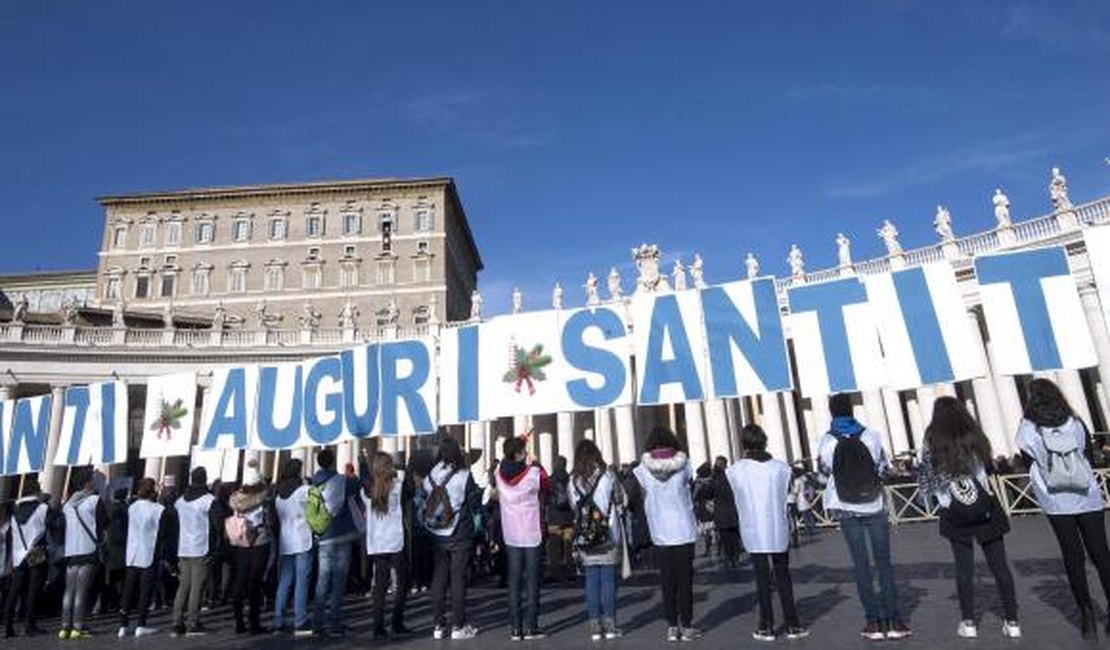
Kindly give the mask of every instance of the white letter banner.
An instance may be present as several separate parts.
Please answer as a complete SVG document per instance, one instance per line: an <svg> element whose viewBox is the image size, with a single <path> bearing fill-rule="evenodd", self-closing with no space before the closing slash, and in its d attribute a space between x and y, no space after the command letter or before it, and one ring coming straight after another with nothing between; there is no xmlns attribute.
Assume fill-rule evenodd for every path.
<svg viewBox="0 0 1110 650"><path fill-rule="evenodd" d="M697 289L672 292L634 296L632 303L633 337L638 370L638 403L646 405L680 403L688 401L699 401L706 398L708 363L700 297Z"/></svg>
<svg viewBox="0 0 1110 650"><path fill-rule="evenodd" d="M188 456L192 447L197 385L195 372L187 372L148 378L145 411L143 423L143 435L140 448L140 458Z"/></svg>
<svg viewBox="0 0 1110 650"><path fill-rule="evenodd" d="M71 386L66 389L62 426L57 449L52 464L60 466L71 466L120 463L126 461L128 446L128 389L124 382L116 381L82 386Z"/></svg>

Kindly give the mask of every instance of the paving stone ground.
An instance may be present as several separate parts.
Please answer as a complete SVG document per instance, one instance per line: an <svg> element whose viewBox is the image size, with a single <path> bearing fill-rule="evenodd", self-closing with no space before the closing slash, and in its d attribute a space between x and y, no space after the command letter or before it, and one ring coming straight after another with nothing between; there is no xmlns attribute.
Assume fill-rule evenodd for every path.
<svg viewBox="0 0 1110 650"><path fill-rule="evenodd" d="M551 635L546 640L521 643L508 640L504 592L489 584L469 590L470 616L481 632L471 641L432 641L428 595L412 597L407 608L407 623L416 634L403 641L372 641L367 599L351 597L347 604L351 632L345 639L293 639L288 636L239 637L234 635L228 609L211 611L204 621L215 633L199 639L173 639L166 634L168 616L158 613L151 622L161 633L142 639L116 639L116 617L93 618L94 639L68 642L46 637L8 639L5 645L30 650L78 645L88 648L205 648L278 649L299 646L325 649L358 646L393 645L405 648L470 647L480 650L500 650L504 648L597 648L646 650L675 646L664 641L661 603L654 574L645 571L620 585L619 617L626 636L618 641L592 643L587 636L583 592L580 586L545 588L541 596L541 623ZM1054 538L1043 516L1016 518L1007 545L1016 580L1024 637L1019 640L1002 639L999 598L980 554L977 569L977 606L981 613L980 639L966 640L955 637L958 616L952 560L948 543L937 535L936 523L903 524L892 530L892 543L901 603L915 633L911 640L877 642L881 647L899 646L907 648L960 647L987 649L1096 647L1110 643L1104 634L1098 643L1083 644L1078 632L1078 620ZM727 572L702 559L698 561L695 592L695 621L706 633L702 640L684 645L694 647L789 647L793 650L855 648L877 645L857 637L862 621L846 547L838 531L827 531L808 541L792 555L795 592L803 622L813 630L810 639L758 643L749 637L757 621L753 574L748 564ZM1088 573L1101 616L1107 604L1093 568ZM44 623L54 629L56 620Z"/></svg>

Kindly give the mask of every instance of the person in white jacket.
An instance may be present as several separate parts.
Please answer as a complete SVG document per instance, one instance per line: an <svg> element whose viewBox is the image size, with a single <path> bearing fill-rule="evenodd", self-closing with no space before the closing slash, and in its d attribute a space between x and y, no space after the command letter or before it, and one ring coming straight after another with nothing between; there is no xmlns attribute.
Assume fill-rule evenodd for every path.
<svg viewBox="0 0 1110 650"><path fill-rule="evenodd" d="M137 624L134 631L134 637L147 636L156 632L155 628L148 627L147 620L154 585L156 551L161 546L166 528L162 525L166 517L166 507L157 502L157 484L154 479L144 478L138 482L135 500L128 508L126 551L125 563L126 569L121 602L119 637L123 639L128 633L131 614L137 610Z"/></svg>
<svg viewBox="0 0 1110 650"><path fill-rule="evenodd" d="M75 471L78 489L71 494L62 509L65 522L65 534L64 555L66 562L66 586L62 603L61 629L58 634L58 639L83 639L91 636L85 625L85 619L92 603L88 602L89 591L97 570L99 548L102 541L102 530L106 522L106 514L96 489L96 473L86 467Z"/></svg>
<svg viewBox="0 0 1110 650"><path fill-rule="evenodd" d="M395 468L390 454L376 451L363 466L363 488L360 493L366 515L365 540L366 553L373 570L373 597L372 614L374 638L401 637L410 633L404 624L404 613L409 587L408 543L410 539L407 523L411 514L412 493L407 481ZM391 627L387 630L384 623L385 602L393 571L397 577L391 616Z"/></svg>
<svg viewBox="0 0 1110 650"><path fill-rule="evenodd" d="M32 477L25 484L23 497L16 501L11 520L10 539L12 575L4 605L4 618L5 638L15 637L14 623L18 604L22 601L26 617L26 635L31 636L43 633L36 623L37 598L43 586L47 571L45 544L46 522L49 507L40 492L37 480Z"/></svg>
<svg viewBox="0 0 1110 650"><path fill-rule="evenodd" d="M785 636L789 639L801 639L810 633L800 624L793 595L793 588L789 565L790 528L787 501L791 483L791 468L784 462L767 454L767 435L758 425L749 424L741 431L741 443L745 456L725 471L733 493L740 522L740 532L744 547L748 551L754 571L757 588L760 622L752 638L761 641L775 641L775 632L771 593L771 578L772 566L785 622Z"/></svg>
<svg viewBox="0 0 1110 650"><path fill-rule="evenodd" d="M294 457L282 466L275 496L275 508L279 524L279 580L274 603L274 632L282 632L290 593L293 592L294 636L301 637L310 636L314 633L309 621L308 604L309 582L312 570L314 542L312 532L306 520L306 506L309 489L302 477L303 463Z"/></svg>
<svg viewBox="0 0 1110 650"><path fill-rule="evenodd" d="M685 452L681 451L676 435L666 428L657 427L648 436L640 464L632 471L640 488L649 530L659 564L664 610L667 621L666 641L691 641L701 637L701 632L693 626L693 570L694 548L698 532L693 506L691 488L694 472Z"/></svg>
<svg viewBox="0 0 1110 650"><path fill-rule="evenodd" d="M591 639L595 641L621 638L622 632L616 622L617 592L617 572L623 556L623 544L620 513L626 496L615 473L606 464L597 445L589 439L584 439L576 445L568 493L575 516L575 535L572 542L578 551L585 576L586 601ZM604 532L607 526L608 537L593 535L599 531ZM589 522L590 517L599 518L599 522Z"/></svg>

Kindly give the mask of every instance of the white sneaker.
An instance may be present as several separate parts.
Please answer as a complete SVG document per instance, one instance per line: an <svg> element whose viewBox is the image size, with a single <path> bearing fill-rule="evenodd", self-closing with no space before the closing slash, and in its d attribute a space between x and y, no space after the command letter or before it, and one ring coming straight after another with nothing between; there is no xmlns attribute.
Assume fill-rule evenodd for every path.
<svg viewBox="0 0 1110 650"><path fill-rule="evenodd" d="M122 626L118 629L117 636L119 638L125 638L127 635L128 631L127 627L122 627Z"/></svg>
<svg viewBox="0 0 1110 650"><path fill-rule="evenodd" d="M1016 621L1010 621L1008 620L1003 622L1002 631L1004 637L1011 638L1021 638L1022 634L1020 624Z"/></svg>
<svg viewBox="0 0 1110 650"><path fill-rule="evenodd" d="M134 635L136 638L148 636L153 635L157 632L157 629L152 627L137 627Z"/></svg>
<svg viewBox="0 0 1110 650"><path fill-rule="evenodd" d="M440 640L444 639L447 634L446 628L442 626L435 626L433 633L433 639Z"/></svg>
<svg viewBox="0 0 1110 650"><path fill-rule="evenodd" d="M974 621L967 620L963 620L959 622L957 629L957 635L962 638L976 638L978 635L977 627Z"/></svg>
<svg viewBox="0 0 1110 650"><path fill-rule="evenodd" d="M451 633L451 640L466 640L474 638L477 635L478 631L472 624L467 624L459 628L454 628Z"/></svg>

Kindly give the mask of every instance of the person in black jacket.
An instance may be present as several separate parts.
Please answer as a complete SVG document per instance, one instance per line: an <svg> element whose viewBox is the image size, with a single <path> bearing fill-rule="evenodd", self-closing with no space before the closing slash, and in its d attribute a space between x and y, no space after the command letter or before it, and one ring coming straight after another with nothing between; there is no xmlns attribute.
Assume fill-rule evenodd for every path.
<svg viewBox="0 0 1110 650"><path fill-rule="evenodd" d="M726 568L736 568L741 550L741 543L739 531L739 519L732 490L725 473L729 463L724 456L718 456L715 460L712 472L714 507L713 512L713 519L719 542L718 554Z"/></svg>
<svg viewBox="0 0 1110 650"><path fill-rule="evenodd" d="M100 609L102 613L115 612L119 610L121 593L125 571L125 561L128 525L128 488L115 489L110 503L106 506L107 524L105 535L105 550L103 567L104 577L100 600Z"/></svg>

